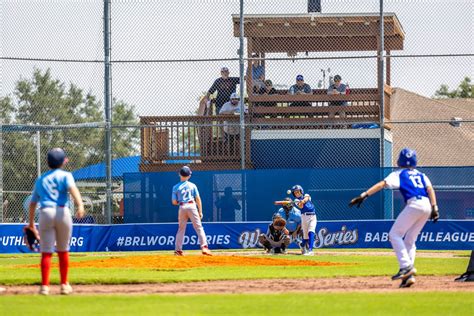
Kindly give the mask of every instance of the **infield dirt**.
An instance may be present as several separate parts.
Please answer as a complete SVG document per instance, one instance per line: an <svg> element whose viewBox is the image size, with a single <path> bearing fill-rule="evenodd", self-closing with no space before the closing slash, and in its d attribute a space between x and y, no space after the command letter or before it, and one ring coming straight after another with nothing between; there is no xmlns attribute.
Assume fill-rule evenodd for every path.
<svg viewBox="0 0 474 316"><path fill-rule="evenodd" d="M197 255L187 256L180 256L158 255L154 256L150 255L144 255L142 256L125 257L123 256L114 256L104 259L95 259L70 263L70 267L93 268L140 268L163 269L182 269L204 267L218 267L241 266L335 266L352 265L350 264L306 260L294 260L286 259L282 256L262 257L258 257L231 255L201 256ZM22 265L21 267L36 267L39 265ZM58 267L57 263L52 266Z"/></svg>
<svg viewBox="0 0 474 316"><path fill-rule="evenodd" d="M124 295L167 294L179 295L212 294L263 293L272 294L290 292L376 292L420 292L445 291L474 292L474 282L457 283L453 281L455 276L417 276L417 283L411 288L399 289L399 282L393 282L388 277L348 277L307 279L247 280L230 280L197 282L141 284L95 285L73 285L75 295L94 295L111 294ZM1 295L22 295L37 294L38 286L6 286L6 290ZM51 294L59 294L59 286L53 285L51 289Z"/></svg>

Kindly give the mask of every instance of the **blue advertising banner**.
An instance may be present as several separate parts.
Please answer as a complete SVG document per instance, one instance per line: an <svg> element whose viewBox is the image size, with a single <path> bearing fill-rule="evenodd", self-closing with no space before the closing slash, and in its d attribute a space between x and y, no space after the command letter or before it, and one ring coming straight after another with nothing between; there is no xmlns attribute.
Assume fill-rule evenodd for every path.
<svg viewBox="0 0 474 316"><path fill-rule="evenodd" d="M74 225L72 237L70 243L72 252L134 251L174 250L175 236L177 229L177 223L166 223L164 224L81 225ZM377 221L318 221L315 248L390 248L388 233L394 221L383 220ZM417 239L417 248L429 250L474 250L474 221L459 221L447 220L436 223L428 222ZM238 223L204 223L210 249L241 249L258 247L258 235L267 231L268 222L242 222ZM26 247L23 241L22 230L23 224L0 224L0 253L13 253L30 252ZM199 249L198 239L191 224L188 224L184 241L184 250ZM289 248L297 248L293 243Z"/></svg>

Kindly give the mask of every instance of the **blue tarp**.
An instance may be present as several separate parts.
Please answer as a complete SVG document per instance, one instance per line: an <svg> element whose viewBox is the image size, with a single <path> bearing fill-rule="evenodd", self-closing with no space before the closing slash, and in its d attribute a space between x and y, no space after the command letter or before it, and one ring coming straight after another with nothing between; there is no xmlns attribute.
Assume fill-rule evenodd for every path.
<svg viewBox="0 0 474 316"><path fill-rule="evenodd" d="M139 172L140 156L132 156L128 157L124 157L112 160L112 178L121 178L124 173ZM106 168L105 163L100 163L98 164L92 165L76 170L72 172L73 176L76 181L87 180L92 180L105 179Z"/></svg>
<svg viewBox="0 0 474 316"><path fill-rule="evenodd" d="M117 179L122 179L124 173L134 173L139 172L139 167L141 156L132 156L128 157L124 157L115 159L112 162L112 178ZM95 180L105 180L105 176L106 168L105 162L100 163L92 165L76 170L72 172L73 176L76 181ZM190 160L186 160L170 160L165 162L169 164L186 164L191 162ZM170 156L177 156L177 154L170 154Z"/></svg>

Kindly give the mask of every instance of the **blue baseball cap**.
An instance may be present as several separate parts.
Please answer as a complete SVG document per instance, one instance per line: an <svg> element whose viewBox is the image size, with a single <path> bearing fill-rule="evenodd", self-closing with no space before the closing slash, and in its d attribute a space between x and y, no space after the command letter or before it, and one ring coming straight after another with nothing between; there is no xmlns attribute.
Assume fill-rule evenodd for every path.
<svg viewBox="0 0 474 316"><path fill-rule="evenodd" d="M49 150L47 154L47 162L49 167L53 169L55 169L60 167L65 163L67 162L67 158L65 153L63 149L59 148L54 148L50 150Z"/></svg>
<svg viewBox="0 0 474 316"><path fill-rule="evenodd" d="M299 81L299 80L304 81L304 79L303 75L297 75L296 80Z"/></svg>
<svg viewBox="0 0 474 316"><path fill-rule="evenodd" d="M191 169L187 166L183 166L180 170L179 173L181 176L186 177L190 176L192 173Z"/></svg>

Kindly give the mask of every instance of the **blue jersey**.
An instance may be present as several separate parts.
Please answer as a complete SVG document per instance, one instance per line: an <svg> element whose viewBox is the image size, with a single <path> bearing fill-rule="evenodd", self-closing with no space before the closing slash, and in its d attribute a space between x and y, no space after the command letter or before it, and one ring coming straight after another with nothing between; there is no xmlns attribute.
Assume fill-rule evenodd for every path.
<svg viewBox="0 0 474 316"><path fill-rule="evenodd" d="M197 188L195 184L191 182L187 181L182 181L184 182L180 182L174 186L173 185L172 192L172 200L176 200L180 203L186 203L191 201L195 201L195 198L200 196Z"/></svg>
<svg viewBox="0 0 474 316"><path fill-rule="evenodd" d="M39 202L41 208L48 207L64 206L69 207L69 196L68 192L71 187L75 187L75 183L71 173L60 169L53 169L41 175L36 181L32 195L31 202Z"/></svg>
<svg viewBox="0 0 474 316"><path fill-rule="evenodd" d="M280 208L275 215L279 215L280 216L286 220L286 227L290 232L294 232L301 223L301 213L297 208L293 207L288 213L288 217L284 208Z"/></svg>
<svg viewBox="0 0 474 316"><path fill-rule="evenodd" d="M302 208L299 208L296 204L296 206L301 212L301 214L310 213L315 213L315 207L311 200L311 197L307 194L303 195L305 196L301 196L298 198L295 199L298 200L302 201L305 197L309 197L309 199L304 205Z"/></svg>
<svg viewBox="0 0 474 316"><path fill-rule="evenodd" d="M428 197L427 187L433 186L426 175L422 173L415 169L401 169L391 173L384 179L386 183L385 187L392 189L399 189L404 198L405 202L412 198L420 199L424 197Z"/></svg>

